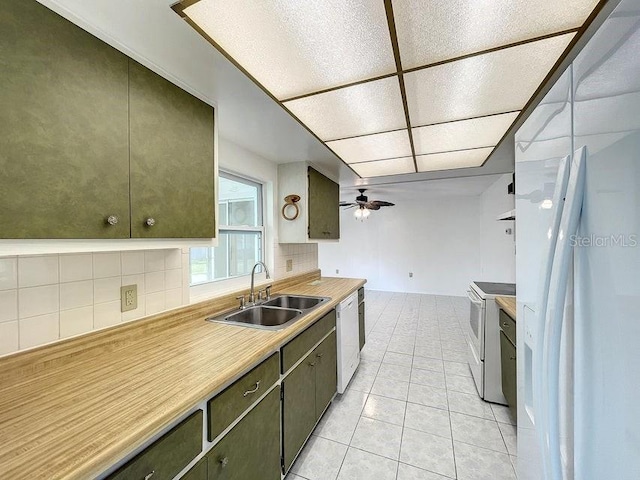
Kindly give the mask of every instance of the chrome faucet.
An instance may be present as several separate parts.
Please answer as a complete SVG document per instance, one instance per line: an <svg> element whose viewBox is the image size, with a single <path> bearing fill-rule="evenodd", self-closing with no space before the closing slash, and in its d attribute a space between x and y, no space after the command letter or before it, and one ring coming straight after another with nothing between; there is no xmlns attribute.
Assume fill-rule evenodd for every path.
<svg viewBox="0 0 640 480"><path fill-rule="evenodd" d="M261 261L258 261L253 267L251 274L251 282L249 298L248 300L250 304L254 304L255 303L254 280L255 272L256 268L260 265L262 265L265 271L267 280L271 278L270 277L269 271L265 263Z"/></svg>

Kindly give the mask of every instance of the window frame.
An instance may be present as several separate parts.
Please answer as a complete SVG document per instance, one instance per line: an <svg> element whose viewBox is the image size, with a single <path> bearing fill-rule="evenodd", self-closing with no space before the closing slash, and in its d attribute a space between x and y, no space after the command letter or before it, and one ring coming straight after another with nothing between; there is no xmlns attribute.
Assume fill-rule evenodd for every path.
<svg viewBox="0 0 640 480"><path fill-rule="evenodd" d="M255 213L257 226L250 226L222 225L218 222L218 233L217 235L218 241L223 234L231 234L254 233L259 234L260 238L258 246L258 261L265 261L266 254L265 247L266 249L265 212L266 205L265 198L265 184L259 180L220 169L218 173L218 178L223 178L258 188L258 192ZM240 275L230 275L223 278L210 278L214 275L213 254L214 248L219 248L219 244L215 247L208 247L207 262L209 263L207 280L195 283L193 281L192 269L191 248L189 252L189 288L198 287L209 285L229 283L242 278L248 277L251 273L247 273ZM218 214L218 220L221 216L219 210L224 205L226 209L227 224L228 223L230 204L233 203L227 200L219 201L217 202ZM228 274L230 270L230 251L227 246L226 265L226 270ZM201 247L191 247L194 248L203 248Z"/></svg>

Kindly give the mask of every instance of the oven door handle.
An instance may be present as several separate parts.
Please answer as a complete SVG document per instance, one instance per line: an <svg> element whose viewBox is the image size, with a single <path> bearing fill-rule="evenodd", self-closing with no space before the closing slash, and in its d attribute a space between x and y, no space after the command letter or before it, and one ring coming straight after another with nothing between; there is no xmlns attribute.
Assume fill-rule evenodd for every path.
<svg viewBox="0 0 640 480"><path fill-rule="evenodd" d="M467 295L470 301L475 304L480 306L484 303L482 299L481 299L471 290L467 290Z"/></svg>

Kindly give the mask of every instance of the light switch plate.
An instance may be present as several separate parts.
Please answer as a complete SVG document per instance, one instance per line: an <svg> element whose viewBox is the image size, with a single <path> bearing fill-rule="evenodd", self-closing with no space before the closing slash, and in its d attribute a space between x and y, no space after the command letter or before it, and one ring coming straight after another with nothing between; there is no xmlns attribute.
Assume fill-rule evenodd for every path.
<svg viewBox="0 0 640 480"><path fill-rule="evenodd" d="M134 285L121 286L121 312L127 312L125 311L135 310L137 307L137 284Z"/></svg>

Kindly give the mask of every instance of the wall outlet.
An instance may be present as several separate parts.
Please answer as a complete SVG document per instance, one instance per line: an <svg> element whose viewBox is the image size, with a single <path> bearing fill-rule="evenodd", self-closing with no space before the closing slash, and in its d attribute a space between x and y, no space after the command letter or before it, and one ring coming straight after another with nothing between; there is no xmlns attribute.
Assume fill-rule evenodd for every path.
<svg viewBox="0 0 640 480"><path fill-rule="evenodd" d="M409 278L413 278L413 272L409 272Z"/></svg>
<svg viewBox="0 0 640 480"><path fill-rule="evenodd" d="M336 269L335 273L338 274L339 274L339 269Z"/></svg>
<svg viewBox="0 0 640 480"><path fill-rule="evenodd" d="M286 259L286 270L287 272L291 272L293 269L293 261L292 259L288 259L287 261Z"/></svg>
<svg viewBox="0 0 640 480"><path fill-rule="evenodd" d="M121 286L121 312L127 312L125 311L135 310L137 307L137 284L134 285Z"/></svg>

